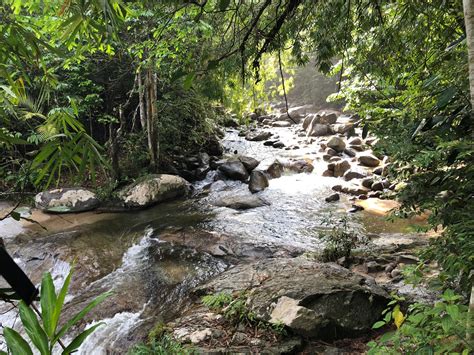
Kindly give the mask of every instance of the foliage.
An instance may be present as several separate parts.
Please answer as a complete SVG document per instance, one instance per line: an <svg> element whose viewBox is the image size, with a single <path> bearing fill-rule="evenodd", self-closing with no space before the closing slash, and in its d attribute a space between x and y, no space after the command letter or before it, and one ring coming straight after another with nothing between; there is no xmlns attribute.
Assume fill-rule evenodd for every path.
<svg viewBox="0 0 474 355"><path fill-rule="evenodd" d="M319 236L322 241L326 243L324 248L322 257L324 261L328 262L335 261L342 257L349 258L351 257L352 250L359 245L366 243L366 240L356 232L350 228L347 217L343 216L339 221L335 221L330 218L328 218L321 223L332 227L330 231L319 232Z"/></svg>
<svg viewBox="0 0 474 355"><path fill-rule="evenodd" d="M396 298L389 303L389 307L384 312L384 319L374 324L373 328L376 329L394 324L397 329L386 333L376 340L368 343L370 349L368 354L375 354L386 353L390 354L409 353L422 354L426 353L433 354L456 353L469 354L473 349L473 344L466 339L466 328L468 313L468 307L459 303L462 297L457 295L452 290L447 290L442 294L442 299L433 306L425 304L416 303L409 306L406 315L401 311L399 302L403 301L403 298Z"/></svg>
<svg viewBox="0 0 474 355"><path fill-rule="evenodd" d="M95 307L111 294L106 292L96 298L69 320L65 320L63 325L59 327L61 315L71 279L72 273L72 268L57 295L50 272L45 273L42 280L40 293L41 311L41 323L31 308L22 301L19 304L19 308L20 318L24 329L29 339L30 343L25 340L18 332L11 328L5 327L3 332L9 351L15 354L33 354L30 344L34 345L41 355L53 354L61 339L70 329L80 321ZM69 354L77 350L87 337L94 332L96 328L104 323L99 323L79 333L62 351L62 354Z"/></svg>
<svg viewBox="0 0 474 355"><path fill-rule="evenodd" d="M133 347L129 352L130 355L157 355L180 354L195 354L195 351L193 349L185 347L180 343L175 340L171 335L165 334L158 339L154 339L148 344L140 344Z"/></svg>
<svg viewBox="0 0 474 355"><path fill-rule="evenodd" d="M258 319L256 315L249 307L247 303L247 297L244 292L233 295L225 292L222 292L210 295L207 295L202 298L202 303L212 310L222 313L225 318L231 322L237 324L243 324L247 326L253 326L262 329L267 329L278 334L284 334L286 330L284 324L275 324L262 321Z"/></svg>

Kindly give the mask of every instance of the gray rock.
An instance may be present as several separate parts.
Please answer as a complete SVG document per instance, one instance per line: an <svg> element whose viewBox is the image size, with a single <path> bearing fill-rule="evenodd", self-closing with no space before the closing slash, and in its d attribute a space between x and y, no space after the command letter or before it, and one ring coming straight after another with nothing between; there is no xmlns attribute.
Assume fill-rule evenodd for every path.
<svg viewBox="0 0 474 355"><path fill-rule="evenodd" d="M325 201L328 202L335 202L340 200L340 195L337 193L335 193L325 198Z"/></svg>
<svg viewBox="0 0 474 355"><path fill-rule="evenodd" d="M346 148L345 150L344 148L344 153L348 155L350 157L354 157L356 156L356 152L352 149L350 148Z"/></svg>
<svg viewBox="0 0 474 355"><path fill-rule="evenodd" d="M285 144L283 142L279 141L276 142L272 144L274 145L272 145L273 147L278 149L286 147L285 146Z"/></svg>
<svg viewBox="0 0 474 355"><path fill-rule="evenodd" d="M361 138L357 137L354 137L348 141L349 146L350 145L359 146L363 144L363 142Z"/></svg>
<svg viewBox="0 0 474 355"><path fill-rule="evenodd" d="M245 156L240 156L238 159L244 166L249 173L252 171L259 165L260 161L251 157Z"/></svg>
<svg viewBox="0 0 474 355"><path fill-rule="evenodd" d="M276 121L272 123L272 126L275 127L290 127L291 125L292 124L288 121Z"/></svg>
<svg viewBox="0 0 474 355"><path fill-rule="evenodd" d="M370 186L371 190L376 191L383 191L384 188L382 182L378 181L380 182L375 182Z"/></svg>
<svg viewBox="0 0 474 355"><path fill-rule="evenodd" d="M256 170L253 170L250 176L249 186L249 190L253 193L259 192L262 191L269 186L269 182L267 177L266 174L260 171Z"/></svg>
<svg viewBox="0 0 474 355"><path fill-rule="evenodd" d="M314 119L318 120L318 121L314 123L319 123L319 116L318 116L314 114L310 114L306 116L303 121L303 126L302 124L303 130L305 130L306 131Z"/></svg>
<svg viewBox="0 0 474 355"><path fill-rule="evenodd" d="M66 213L81 212L95 209L99 206L100 202L95 193L85 188L60 188L44 191L35 195L35 204L37 208L45 212L58 213Z"/></svg>
<svg viewBox="0 0 474 355"><path fill-rule="evenodd" d="M231 179L243 181L245 181L249 178L248 172L244 165L241 161L228 161L220 165L218 169L227 177Z"/></svg>
<svg viewBox="0 0 474 355"><path fill-rule="evenodd" d="M340 177L344 176L345 172L349 170L351 166L349 162L347 160L343 160L341 161L335 162L334 169L333 168L334 176L336 177Z"/></svg>
<svg viewBox="0 0 474 355"><path fill-rule="evenodd" d="M220 198L213 202L214 205L220 207L225 207L234 209L239 210L243 210L255 208L264 206L269 205L269 202L258 196L254 195L231 195L227 196L224 196Z"/></svg>
<svg viewBox="0 0 474 355"><path fill-rule="evenodd" d="M325 170L322 174L323 177L333 177L334 175L333 171L332 171L328 169L329 170Z"/></svg>
<svg viewBox="0 0 474 355"><path fill-rule="evenodd" d="M270 178L277 178L281 177L283 170L283 164L279 161L275 159L266 159L262 161L261 161L258 167L257 166L258 170L262 171L268 174Z"/></svg>
<svg viewBox="0 0 474 355"><path fill-rule="evenodd" d="M367 177L369 178L365 178L361 181L361 185L369 189L370 189L374 181L373 182L373 178Z"/></svg>
<svg viewBox="0 0 474 355"><path fill-rule="evenodd" d="M346 146L346 145L343 139L339 137L335 136L332 136L327 143L327 145L328 147L333 149L337 152L343 152Z"/></svg>
<svg viewBox="0 0 474 355"><path fill-rule="evenodd" d="M267 131L261 131L257 132L249 132L245 137L246 140L253 141L263 141L269 139L272 135L272 133Z"/></svg>
<svg viewBox="0 0 474 355"><path fill-rule="evenodd" d="M314 166L310 163L303 159L299 159L301 160L292 161L287 164L285 164L285 168L296 173L310 173L314 170Z"/></svg>
<svg viewBox="0 0 474 355"><path fill-rule="evenodd" d="M378 320L389 298L387 292L373 282L369 282L362 276L354 273L336 264L330 263L318 263L302 258L275 258L255 261L247 264L240 264L226 271L206 284L198 287L195 291L200 294L210 294L218 292L231 292L247 291L248 298L246 304L255 314L257 319L268 321L278 318L295 327L294 331L307 336L323 338L336 335L336 337L354 336L371 329L374 322ZM280 299L285 296L292 300ZM273 312L279 303L278 310ZM298 306L308 310L301 310Z"/></svg>
<svg viewBox="0 0 474 355"><path fill-rule="evenodd" d="M337 156L338 154L339 153L335 150L329 147L328 147L325 152L327 152L325 153L331 156Z"/></svg>
<svg viewBox="0 0 474 355"><path fill-rule="evenodd" d="M373 155L371 154L365 153L367 154L363 154L358 157L358 161L361 165L369 167L376 167L380 164L380 160Z"/></svg>
<svg viewBox="0 0 474 355"><path fill-rule="evenodd" d="M321 114L320 122L324 124L332 124L336 123L338 117L337 114L333 113L326 113L322 115Z"/></svg>
<svg viewBox="0 0 474 355"><path fill-rule="evenodd" d="M347 170L344 175L344 179L347 181L349 181L353 179L357 179L364 178L367 176L363 173L355 170Z"/></svg>
<svg viewBox="0 0 474 355"><path fill-rule="evenodd" d="M349 122L347 123L336 124L332 126L332 129L334 133L338 133L343 134L347 132L353 128L355 123Z"/></svg>
<svg viewBox="0 0 474 355"><path fill-rule="evenodd" d="M307 137L312 136L324 136L330 133L329 128L329 126L325 124L316 123L314 119L309 126L307 130Z"/></svg>
<svg viewBox="0 0 474 355"><path fill-rule="evenodd" d="M172 199L186 195L189 191L189 183L181 177L172 175L162 174L152 174L139 179L134 183L127 186L118 192L118 195L121 205L126 208L142 208L150 206L160 202Z"/></svg>

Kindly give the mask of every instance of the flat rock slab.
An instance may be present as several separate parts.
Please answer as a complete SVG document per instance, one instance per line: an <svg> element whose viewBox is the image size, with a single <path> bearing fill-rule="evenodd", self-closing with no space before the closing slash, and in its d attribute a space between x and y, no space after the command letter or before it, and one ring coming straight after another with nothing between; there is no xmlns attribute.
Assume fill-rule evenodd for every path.
<svg viewBox="0 0 474 355"><path fill-rule="evenodd" d="M309 330L305 335L317 336L322 338L354 336L370 330L374 322L378 320L386 306L389 296L386 291L375 283L336 264L330 263L318 263L302 258L285 259L281 258L276 258L240 265L228 270L212 281L196 289L197 294L212 294L218 292L247 292L249 306L259 319L269 321L272 317L272 313L280 298L285 296L297 301L297 306L304 307L315 312L305 312L304 317ZM317 314L313 323L307 321L310 314Z"/></svg>
<svg viewBox="0 0 474 355"><path fill-rule="evenodd" d="M229 195L227 196L223 196L216 200L211 203L214 205L220 207L225 207L234 209L239 210L244 210L269 205L270 203L261 197L254 195Z"/></svg>

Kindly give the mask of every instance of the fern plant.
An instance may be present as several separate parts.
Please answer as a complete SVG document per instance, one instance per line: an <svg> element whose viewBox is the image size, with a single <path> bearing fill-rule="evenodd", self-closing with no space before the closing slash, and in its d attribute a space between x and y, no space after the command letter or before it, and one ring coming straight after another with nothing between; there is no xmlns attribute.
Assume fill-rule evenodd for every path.
<svg viewBox="0 0 474 355"><path fill-rule="evenodd" d="M67 346L62 344L61 339L70 329L80 321L95 307L111 294L109 293L103 293L91 302L73 317L65 322L60 328L59 324L61 315L71 279L72 273L72 268L58 294L56 292L51 275L50 273L45 273L42 280L40 293L41 313L40 321L34 311L24 302L20 300L19 307L19 313L22 325L29 340L28 341L14 329L5 327L3 331L3 335L6 341L8 351L12 354L18 354L33 355L33 350L30 345L31 343L41 355L52 355L58 344L63 348L61 354L65 355L70 354L77 350L90 334L91 334L100 326L105 324L101 322L85 330L76 336ZM0 351L1 355L8 353Z"/></svg>

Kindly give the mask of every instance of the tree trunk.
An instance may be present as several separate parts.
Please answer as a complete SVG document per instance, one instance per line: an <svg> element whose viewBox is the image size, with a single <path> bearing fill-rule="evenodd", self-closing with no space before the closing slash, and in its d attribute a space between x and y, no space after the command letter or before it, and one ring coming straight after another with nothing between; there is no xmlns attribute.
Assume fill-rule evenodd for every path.
<svg viewBox="0 0 474 355"><path fill-rule="evenodd" d="M140 70L137 74L138 79L138 83L139 103L139 108L140 122L143 130L145 131L146 129L146 112L145 108L144 89L142 79L142 74Z"/></svg>
<svg viewBox="0 0 474 355"><path fill-rule="evenodd" d="M148 146L150 158L150 168L152 171L156 171L158 164L158 144L156 134L156 123L157 119L156 100L157 96L156 85L156 76L153 72L152 69L148 69L146 73L145 82L146 109L147 127Z"/></svg>
<svg viewBox="0 0 474 355"><path fill-rule="evenodd" d="M471 110L472 110L474 107L474 0L463 0L463 5L466 34L466 41L468 49L469 76L470 92ZM471 290L471 294L468 313L466 335L468 342L472 341L474 338L473 331L474 333L474 284ZM471 127L473 128L472 138L474 139L474 115L471 111Z"/></svg>

